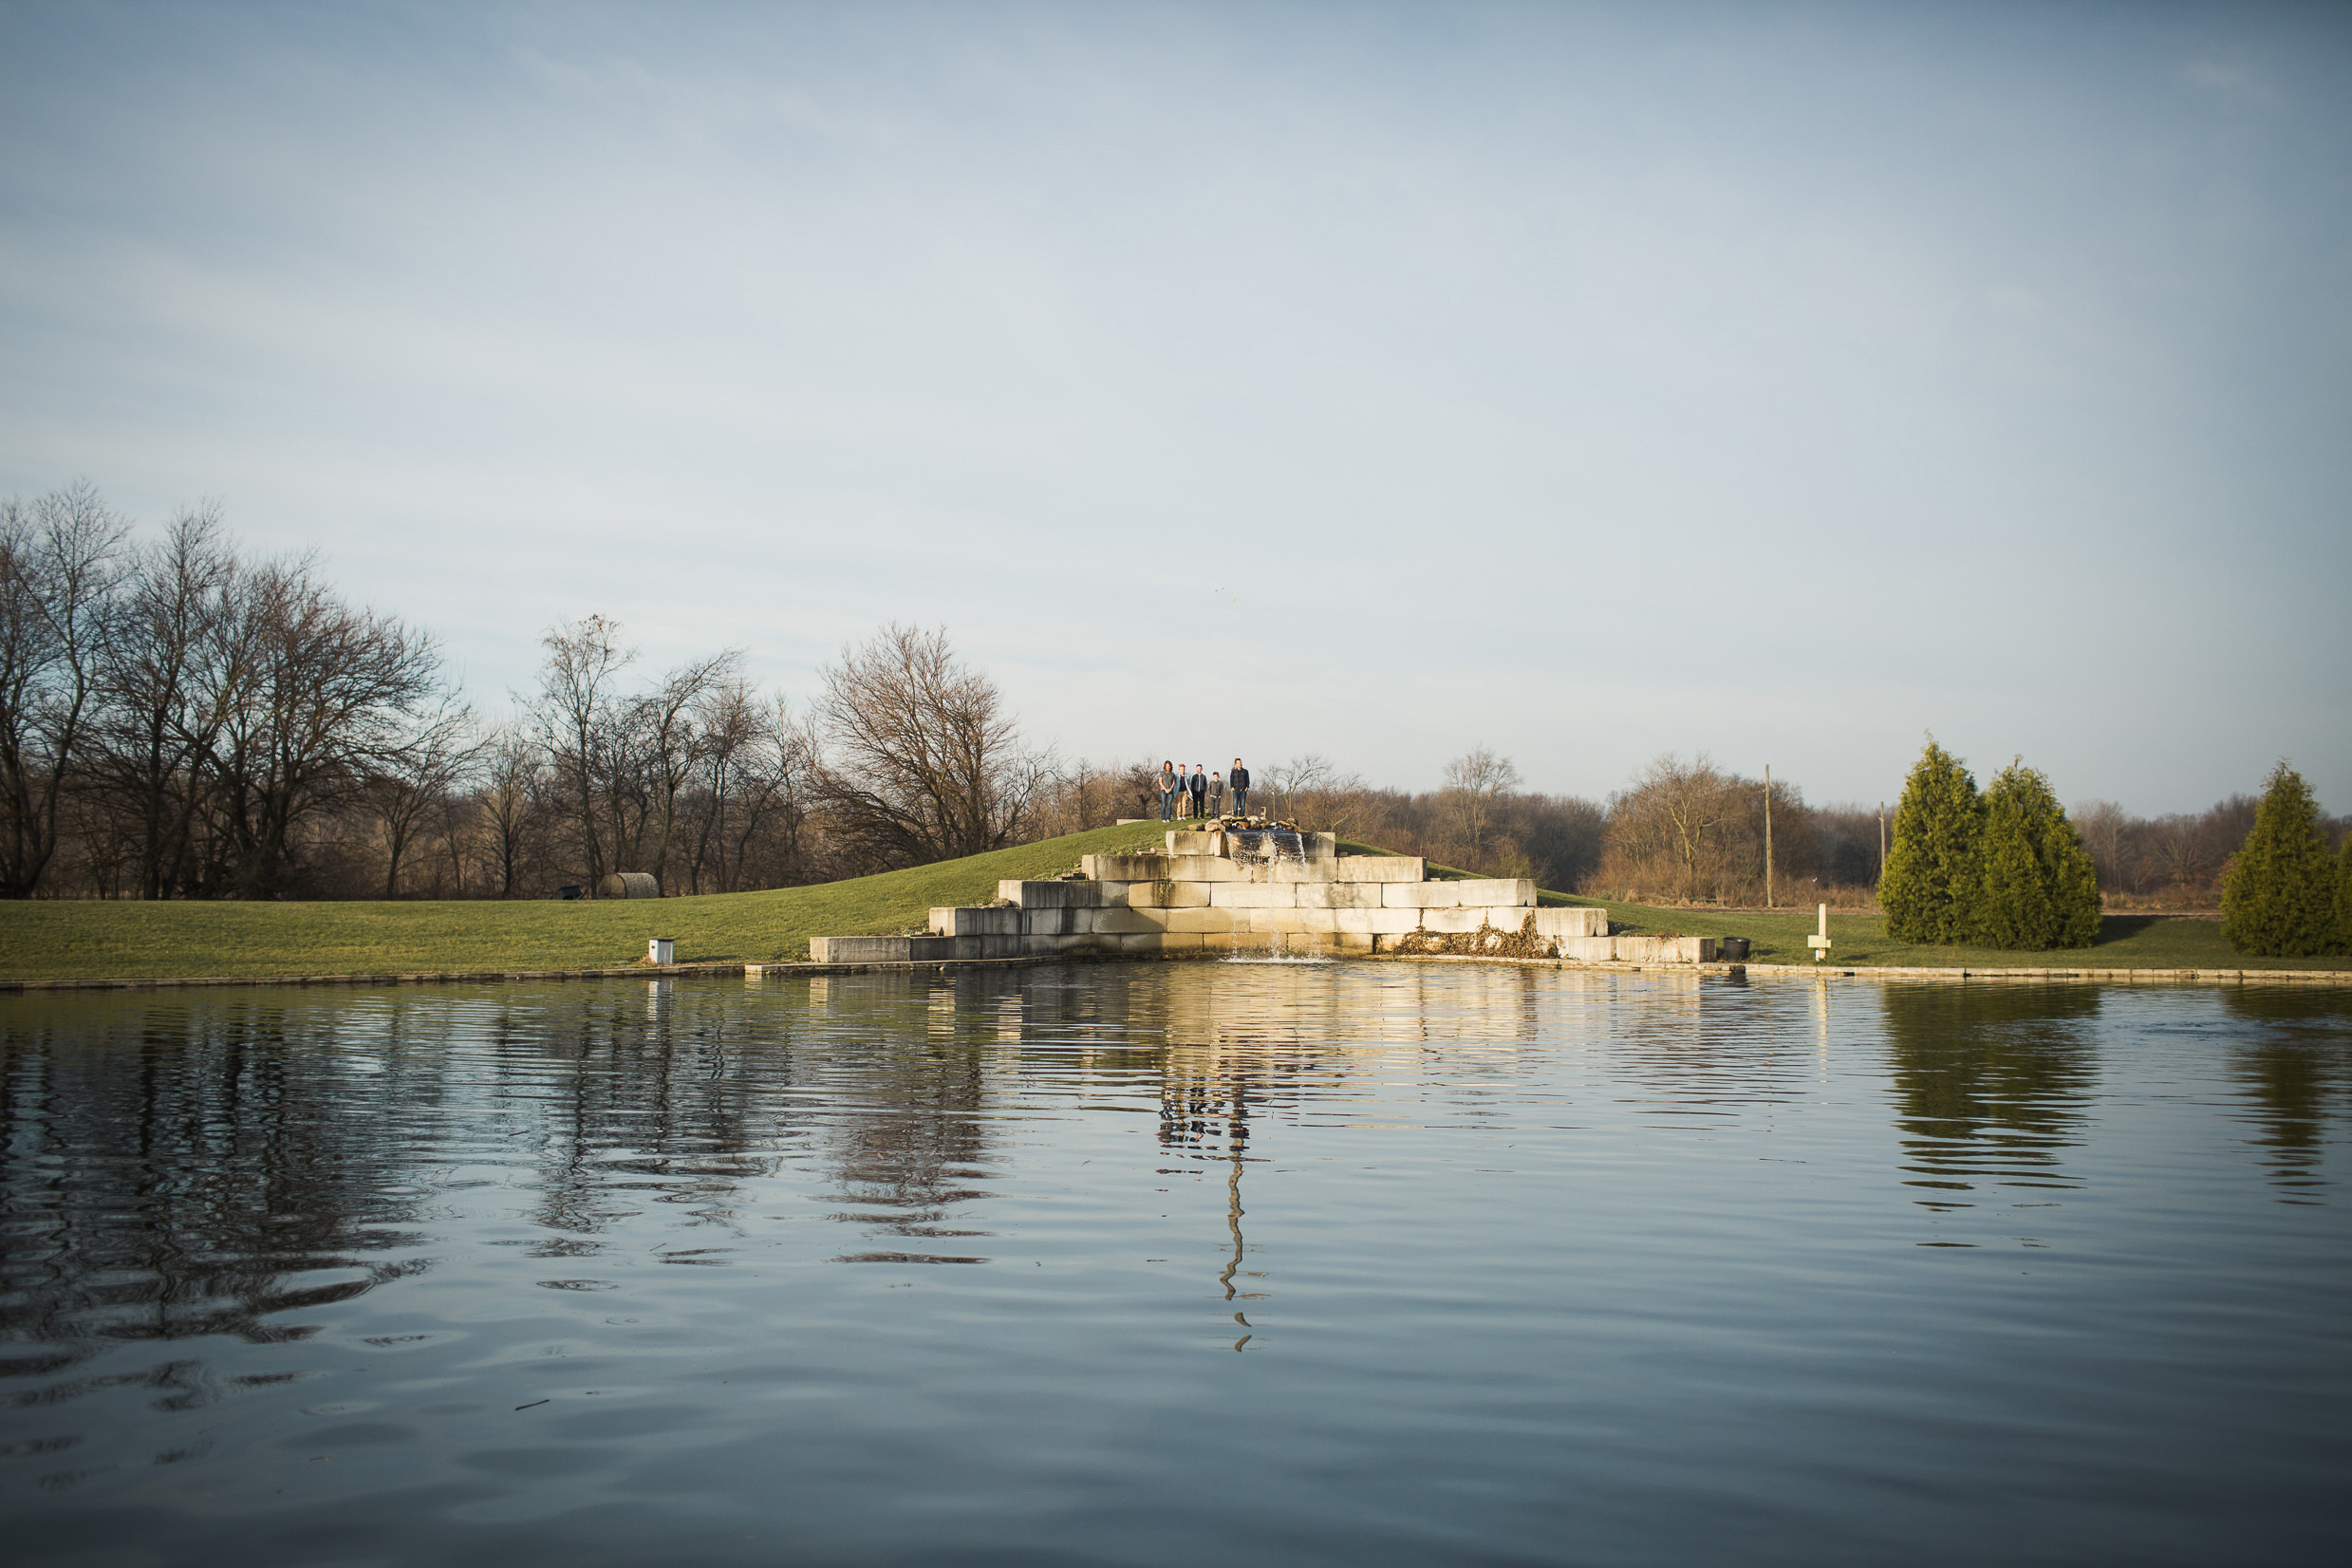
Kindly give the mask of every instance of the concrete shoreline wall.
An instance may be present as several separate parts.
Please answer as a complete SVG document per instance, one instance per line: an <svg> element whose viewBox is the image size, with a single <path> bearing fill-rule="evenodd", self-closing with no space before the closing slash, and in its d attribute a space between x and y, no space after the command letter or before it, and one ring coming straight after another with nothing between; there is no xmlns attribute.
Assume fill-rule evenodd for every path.
<svg viewBox="0 0 2352 1568"><path fill-rule="evenodd" d="M1611 937L1602 909L1538 906L1535 884L1525 879L1427 880L1427 863L1416 857L1339 856L1331 835L1308 835L1305 858L1265 862L1230 859L1224 832L1168 831L1163 852L1086 857L1078 879L1000 882L995 905L932 908L925 936L812 938L811 959L820 962L885 962L1011 958L1070 952L1129 954L1202 951L1372 954L1492 933L1488 944L1577 961L1662 963L1712 961L1715 943L1704 938Z"/></svg>

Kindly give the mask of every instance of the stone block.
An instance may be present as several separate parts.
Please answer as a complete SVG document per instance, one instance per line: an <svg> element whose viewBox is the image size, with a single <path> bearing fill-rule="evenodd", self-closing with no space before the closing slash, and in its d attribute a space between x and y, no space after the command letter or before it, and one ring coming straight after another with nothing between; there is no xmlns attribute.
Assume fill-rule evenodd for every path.
<svg viewBox="0 0 2352 1568"><path fill-rule="evenodd" d="M1075 923L1073 929L1095 935L1128 935L1165 930L1167 911L1123 908L1073 912Z"/></svg>
<svg viewBox="0 0 2352 1568"><path fill-rule="evenodd" d="M1329 862L1338 858L1336 835L1329 831L1303 835L1302 847L1308 859L1314 861Z"/></svg>
<svg viewBox="0 0 2352 1568"><path fill-rule="evenodd" d="M1394 885L1321 882L1299 884L1297 888L1297 905L1302 908L1338 909L1343 908L1374 908L1383 906L1385 891L1412 885Z"/></svg>
<svg viewBox="0 0 2352 1568"><path fill-rule="evenodd" d="M1082 920L1095 911L1089 909L1055 908L1020 909L1023 934L1030 936L1042 937L1057 936L1085 929Z"/></svg>
<svg viewBox="0 0 2352 1568"><path fill-rule="evenodd" d="M1593 962L1607 962L1615 961L1615 939L1605 936L1578 937L1571 936L1558 939L1556 943L1559 957L1578 961Z"/></svg>
<svg viewBox="0 0 2352 1568"><path fill-rule="evenodd" d="M1082 857L1082 869L1089 880L1110 883L1161 880L1170 876L1169 856L1160 853L1118 855L1089 855Z"/></svg>
<svg viewBox="0 0 2352 1568"><path fill-rule="evenodd" d="M1483 906L1533 908L1537 902L1537 888L1532 879L1464 879L1450 884L1460 891L1460 904L1465 906Z"/></svg>
<svg viewBox="0 0 2352 1568"><path fill-rule="evenodd" d="M1162 882L1128 884L1127 905L1131 907L1164 909L1209 906L1211 885L1198 882Z"/></svg>
<svg viewBox="0 0 2352 1568"><path fill-rule="evenodd" d="M1197 855L1223 856L1226 853L1225 835L1222 830L1170 831L1165 836L1167 853L1172 855Z"/></svg>
<svg viewBox="0 0 2352 1568"><path fill-rule="evenodd" d="M1426 861L1420 857L1355 855L1339 857L1332 863L1332 880L1343 882L1391 884L1396 883L1418 883L1426 880Z"/></svg>
<svg viewBox="0 0 2352 1568"><path fill-rule="evenodd" d="M1006 881L998 883L999 898L1026 909L1096 907L1125 904L1125 884L1084 881Z"/></svg>
<svg viewBox="0 0 2352 1568"><path fill-rule="evenodd" d="M1162 950L1166 938L1164 933L1154 932L1127 934L1103 939L1115 944L1115 951L1124 954L1156 953Z"/></svg>
<svg viewBox="0 0 2352 1568"><path fill-rule="evenodd" d="M1440 934L1465 934L1477 931L1486 921L1487 911L1482 908L1432 908L1416 911L1397 911L1401 913L1417 913L1420 917L1421 928Z"/></svg>
<svg viewBox="0 0 2352 1568"><path fill-rule="evenodd" d="M1421 911L1383 908L1331 911L1334 930L1338 933L1401 935L1416 928Z"/></svg>
<svg viewBox="0 0 2352 1568"><path fill-rule="evenodd" d="M1379 894L1381 904L1388 907L1431 909L1459 907L1463 902L1459 890L1461 884L1448 882L1362 884Z"/></svg>
<svg viewBox="0 0 2352 1568"><path fill-rule="evenodd" d="M1210 885L1210 906L1241 909L1297 908L1300 885L1285 883L1220 883Z"/></svg>
<svg viewBox="0 0 2352 1568"><path fill-rule="evenodd" d="M1243 882L1253 880L1250 874L1252 868L1216 855L1188 854L1167 856L1167 868L1163 874L1172 880L1204 882Z"/></svg>
<svg viewBox="0 0 2352 1568"><path fill-rule="evenodd" d="M811 959L817 962L841 963L905 961L910 957L910 939L904 937L815 937L811 939Z"/></svg>
<svg viewBox="0 0 2352 1568"><path fill-rule="evenodd" d="M1144 938L1121 940L1135 940L1149 943L1151 946L1144 950L1165 952L1198 951L1203 943L1202 933L1153 933Z"/></svg>
<svg viewBox="0 0 2352 1568"><path fill-rule="evenodd" d="M1608 922L1606 910L1600 908L1585 906L1538 908L1532 912L1537 935L1551 939L1577 937L1606 937Z"/></svg>
<svg viewBox="0 0 2352 1568"><path fill-rule="evenodd" d="M1210 907L1167 909L1161 917L1162 929L1171 934L1180 933L1230 932L1239 924L1246 925L1246 918L1237 921L1237 914L1245 917L1248 912Z"/></svg>
<svg viewBox="0 0 2352 1568"><path fill-rule="evenodd" d="M1615 945L1616 961L1640 964L1693 963L1714 961L1716 939L1692 937L1620 936L1609 939Z"/></svg>
<svg viewBox="0 0 2352 1568"><path fill-rule="evenodd" d="M1018 908L987 906L932 907L929 912L929 930L935 935L951 937L965 936L1001 936L1019 935L1023 929L1024 911Z"/></svg>

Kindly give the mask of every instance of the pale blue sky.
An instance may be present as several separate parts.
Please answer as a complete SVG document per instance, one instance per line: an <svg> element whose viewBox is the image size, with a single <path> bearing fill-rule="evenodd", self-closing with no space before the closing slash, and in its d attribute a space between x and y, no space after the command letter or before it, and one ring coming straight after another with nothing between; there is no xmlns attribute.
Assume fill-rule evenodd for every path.
<svg viewBox="0 0 2352 1568"><path fill-rule="evenodd" d="M732 641L764 678L803 696L833 649L888 619L941 623L1066 753L1270 761L1313 749L1379 781L1428 787L1447 757L1483 739L1517 757L1531 786L1602 794L1669 747L1798 780L1816 800L1891 797L1928 728L1987 774L2021 751L2070 799L2109 795L2143 812L2198 808L2292 756L2336 811L2352 807L2352 11L2315 6L862 6L0 8L0 493L32 495L84 476L144 521L210 496L254 545L318 548L352 592L436 629L486 706L529 678L541 627L595 610L626 622L655 663Z"/></svg>

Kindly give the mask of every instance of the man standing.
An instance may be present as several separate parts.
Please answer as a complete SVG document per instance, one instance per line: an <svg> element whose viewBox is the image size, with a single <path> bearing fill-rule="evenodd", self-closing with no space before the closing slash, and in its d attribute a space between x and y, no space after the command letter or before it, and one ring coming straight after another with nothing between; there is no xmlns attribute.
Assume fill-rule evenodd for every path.
<svg viewBox="0 0 2352 1568"><path fill-rule="evenodd" d="M1222 775L1212 774L1209 778L1207 793L1207 815L1212 818L1222 818L1224 813L1225 786Z"/></svg>
<svg viewBox="0 0 2352 1568"><path fill-rule="evenodd" d="M1231 795L1231 809L1233 815L1247 816L1247 796L1250 786L1250 775L1238 756L1234 760L1227 781Z"/></svg>
<svg viewBox="0 0 2352 1568"><path fill-rule="evenodd" d="M1204 814L1207 783L1203 765L1197 762L1189 780L1189 790L1192 814L1196 819Z"/></svg>

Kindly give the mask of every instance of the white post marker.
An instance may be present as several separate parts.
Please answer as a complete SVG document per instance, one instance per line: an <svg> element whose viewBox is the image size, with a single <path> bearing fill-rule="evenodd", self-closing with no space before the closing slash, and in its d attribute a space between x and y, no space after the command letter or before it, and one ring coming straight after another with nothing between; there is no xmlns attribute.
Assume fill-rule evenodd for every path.
<svg viewBox="0 0 2352 1568"><path fill-rule="evenodd" d="M667 965L674 963L674 938L652 937L648 939L647 961L655 964Z"/></svg>
<svg viewBox="0 0 2352 1568"><path fill-rule="evenodd" d="M1812 948L1815 961L1820 962L1825 956L1832 943L1827 932L1827 905L1823 903L1818 905L1819 931L1807 937L1807 943Z"/></svg>

